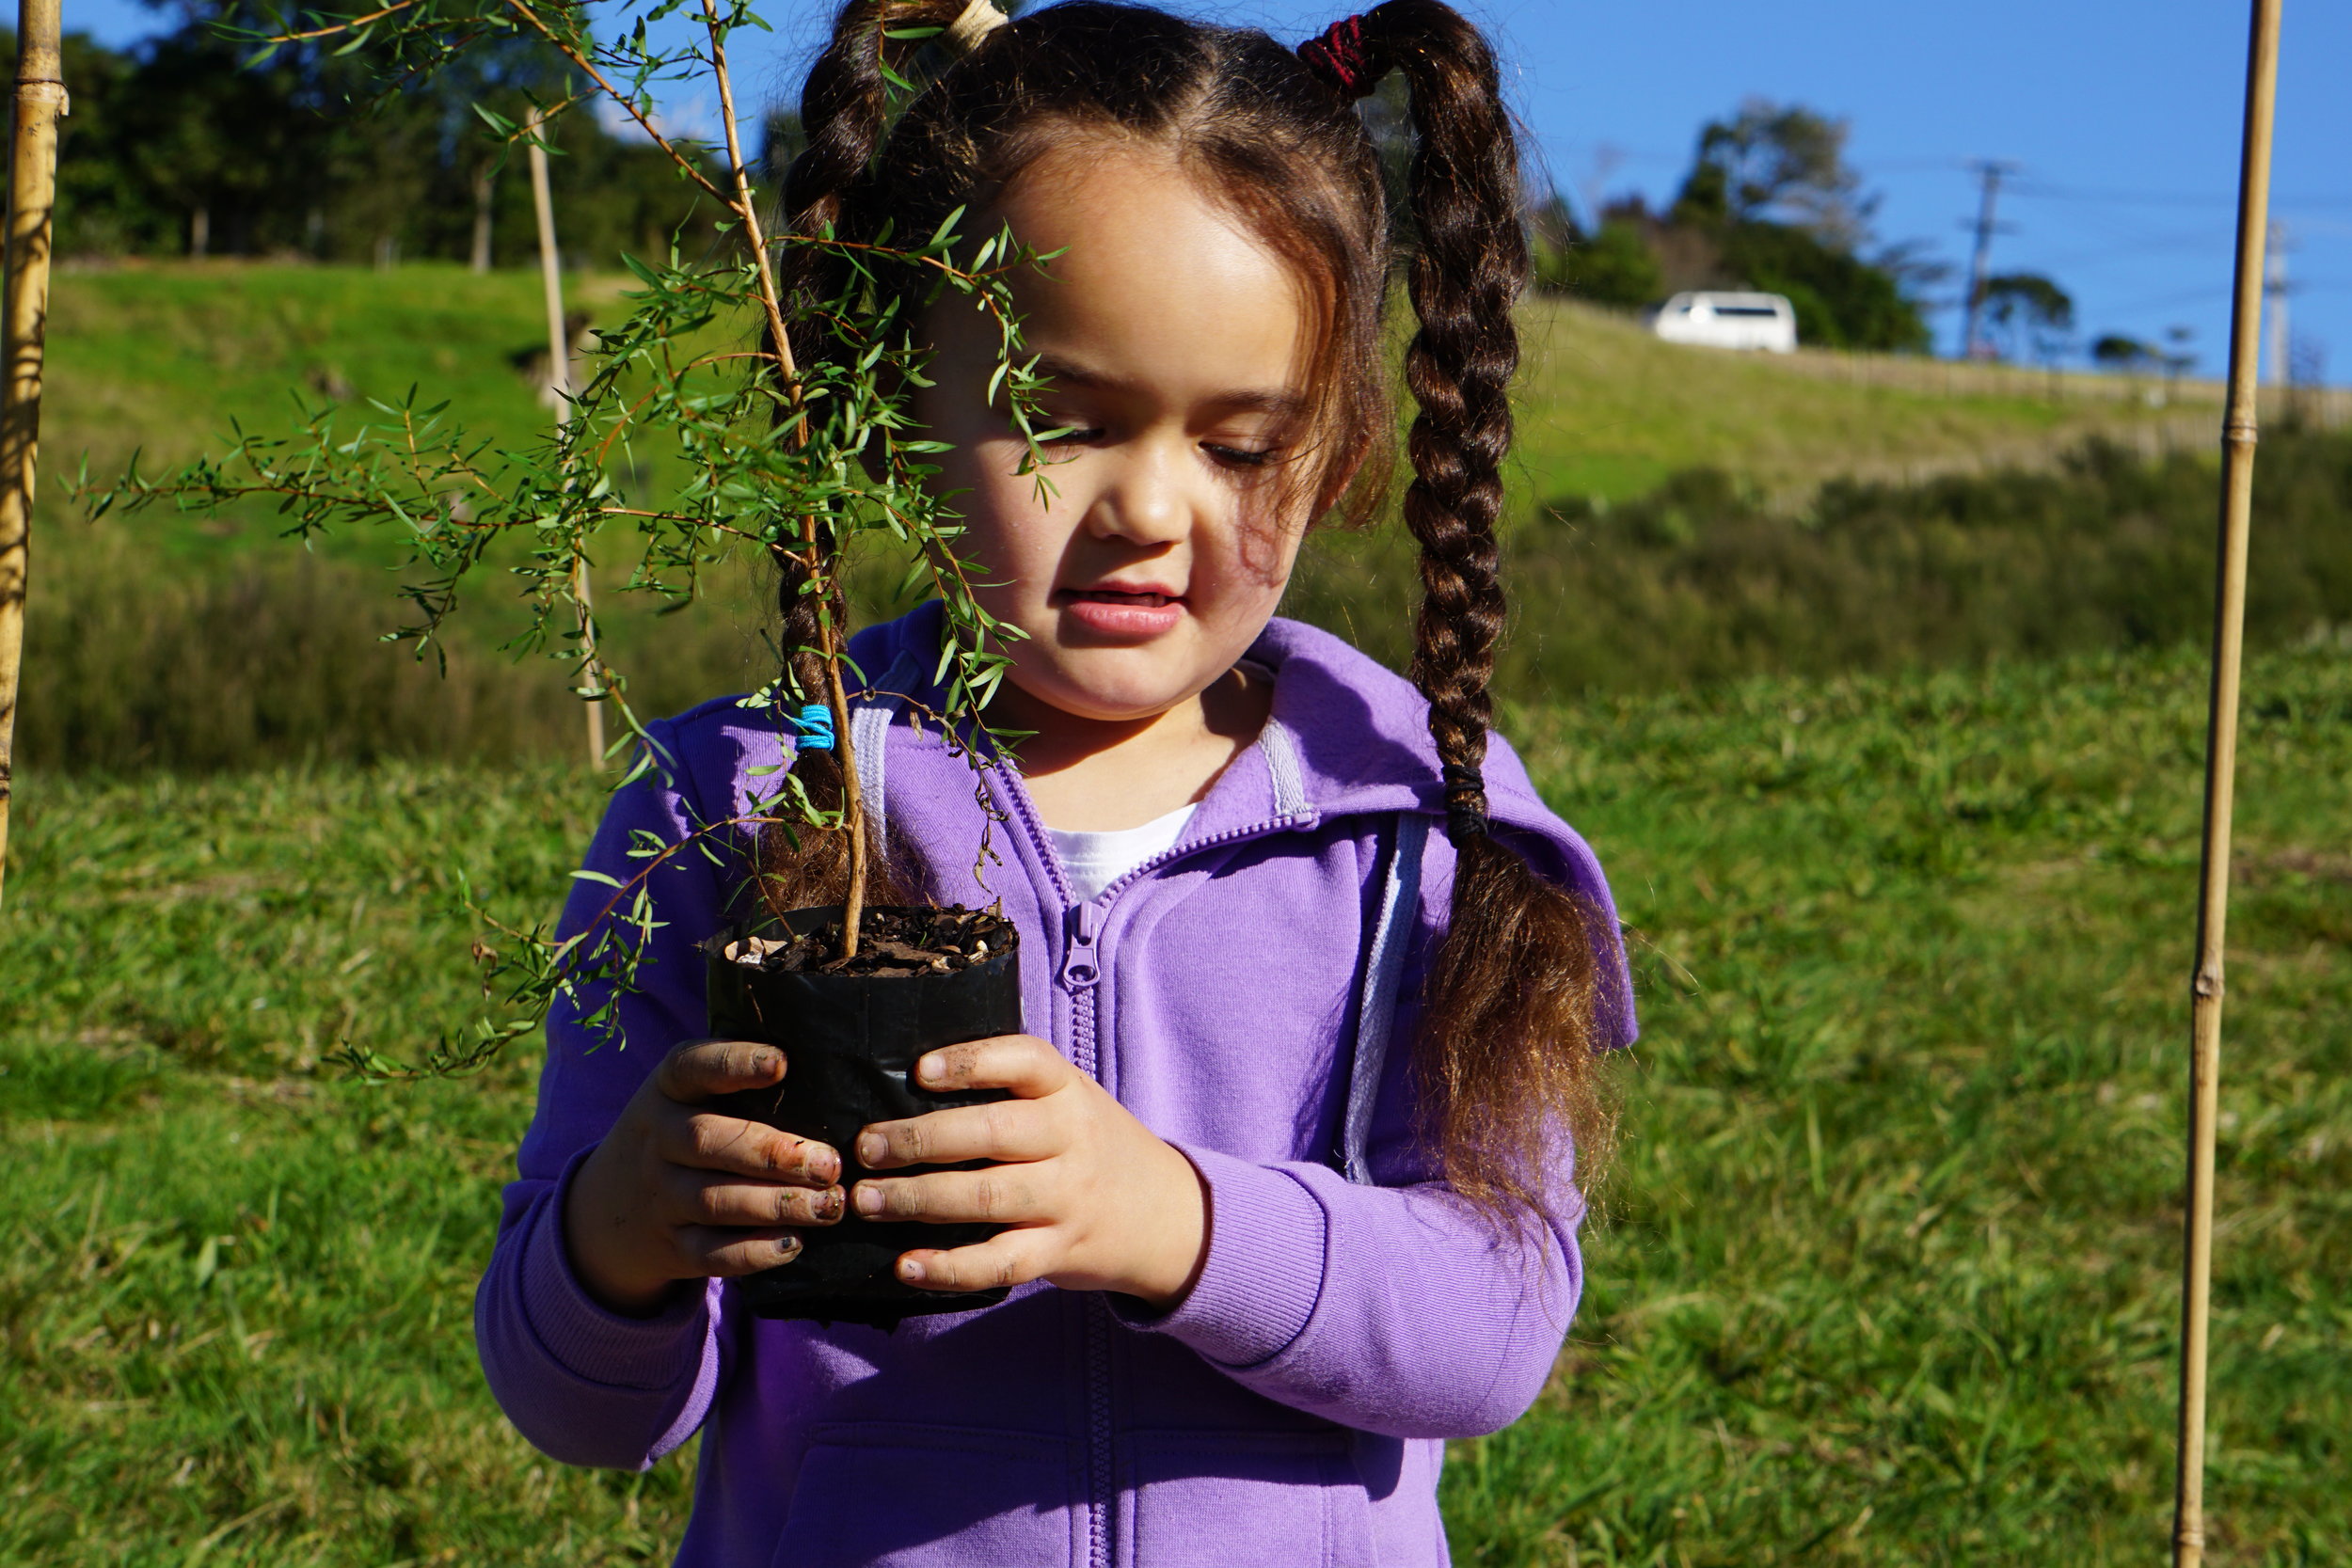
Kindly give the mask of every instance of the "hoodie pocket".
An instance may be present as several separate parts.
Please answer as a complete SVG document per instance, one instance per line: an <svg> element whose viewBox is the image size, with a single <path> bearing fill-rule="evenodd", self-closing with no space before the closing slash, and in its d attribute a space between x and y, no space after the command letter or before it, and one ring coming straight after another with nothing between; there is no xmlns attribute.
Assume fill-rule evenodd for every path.
<svg viewBox="0 0 2352 1568"><path fill-rule="evenodd" d="M1353 1459L1353 1435L1346 1433L1139 1432L1127 1438L1122 1486L1132 1503L1123 1512L1120 1562L1148 1568L1232 1568L1237 1561L1286 1568L1374 1568L1369 1497Z"/></svg>
<svg viewBox="0 0 2352 1568"><path fill-rule="evenodd" d="M790 1510L772 1561L773 1568L964 1568L980 1563L1063 1568L1084 1558L1077 1542L1084 1527L1075 1446L1060 1439L985 1430L903 1423L854 1423L818 1426L801 1466Z"/></svg>

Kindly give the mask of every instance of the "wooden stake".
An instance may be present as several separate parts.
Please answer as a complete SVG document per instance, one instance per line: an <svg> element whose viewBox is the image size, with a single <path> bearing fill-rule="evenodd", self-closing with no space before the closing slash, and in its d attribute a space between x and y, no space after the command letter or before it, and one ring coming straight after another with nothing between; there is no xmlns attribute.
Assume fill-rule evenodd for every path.
<svg viewBox="0 0 2352 1568"><path fill-rule="evenodd" d="M548 158L543 139L545 121L542 112L534 107L528 118L528 161L536 214L538 245L548 334L549 387L556 400L559 433L571 418L571 341L565 327L560 261L556 241ZM572 582L581 633L586 680L592 692L602 692L594 636L592 586L584 556L575 562ZM602 767L606 747L601 702L593 697L585 703L587 741L592 768Z"/></svg>
<svg viewBox="0 0 2352 1568"><path fill-rule="evenodd" d="M2253 0L2248 71L2227 403L2222 432L2223 463L2196 968L2192 979L2192 1034L2180 1393L2173 1561L2177 1568L2201 1568L2206 1526L2202 1497L2215 1156L2235 749L2253 466L2258 434L2256 373L2281 0Z"/></svg>
<svg viewBox="0 0 2352 1568"><path fill-rule="evenodd" d="M20 683L31 517L35 490L52 244L57 120L69 108L61 75L59 0L20 0L20 48L9 176L4 314L0 336L0 879L4 879L12 787L13 736Z"/></svg>

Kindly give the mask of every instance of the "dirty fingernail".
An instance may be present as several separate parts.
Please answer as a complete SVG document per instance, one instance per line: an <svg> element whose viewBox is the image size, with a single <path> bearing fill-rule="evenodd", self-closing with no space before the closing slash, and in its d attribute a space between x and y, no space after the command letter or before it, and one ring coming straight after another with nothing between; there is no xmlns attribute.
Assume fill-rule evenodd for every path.
<svg viewBox="0 0 2352 1568"><path fill-rule="evenodd" d="M834 1188L818 1195L814 1206L815 1214L818 1219L828 1222L839 1219L844 1212L846 1198L843 1190Z"/></svg>
<svg viewBox="0 0 2352 1568"><path fill-rule="evenodd" d="M878 1164L887 1151L886 1140L879 1133L866 1132L859 1136L856 1146L856 1152L858 1160L870 1167Z"/></svg>
<svg viewBox="0 0 2352 1568"><path fill-rule="evenodd" d="M803 1244L798 1238L788 1236L779 1240L775 1245L780 1259L787 1260L797 1256L802 1249Z"/></svg>
<svg viewBox="0 0 2352 1568"><path fill-rule="evenodd" d="M928 1082L938 1082L946 1077L946 1064L942 1058L934 1055L924 1057L918 1064L917 1069L919 1077Z"/></svg>
<svg viewBox="0 0 2352 1568"><path fill-rule="evenodd" d="M899 1261L898 1267L899 1277L908 1283L920 1283L926 1276L926 1272L922 1263L918 1260L912 1258L902 1258Z"/></svg>
<svg viewBox="0 0 2352 1568"><path fill-rule="evenodd" d="M869 1183L861 1183L852 1191L852 1202L859 1214L870 1216L881 1213L884 1206L884 1196L880 1189Z"/></svg>

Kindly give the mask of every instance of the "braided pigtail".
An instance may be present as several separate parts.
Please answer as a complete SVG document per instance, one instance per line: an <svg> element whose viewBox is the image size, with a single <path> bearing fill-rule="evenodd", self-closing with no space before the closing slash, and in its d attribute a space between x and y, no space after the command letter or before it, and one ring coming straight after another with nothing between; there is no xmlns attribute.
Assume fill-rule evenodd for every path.
<svg viewBox="0 0 2352 1568"><path fill-rule="evenodd" d="M797 909L845 903L850 884L850 841L843 832L770 822L763 827L757 840L758 890L766 909L777 916ZM803 560L779 549L773 553L779 574L780 645L785 650L788 689L777 698L782 713L790 715L824 702L827 689L818 654L818 596L804 590L810 573ZM838 751L831 742L830 726L795 725L801 731L790 775L818 811L835 815L843 809L847 791ZM870 903L905 902L902 891L892 884L888 858L869 844ZM836 590L831 610L836 625L843 625L841 597ZM831 532L820 526L818 550L832 547Z"/></svg>
<svg viewBox="0 0 2352 1568"><path fill-rule="evenodd" d="M871 167L887 132L892 77L903 78L921 40L892 36L910 32L936 36L950 53L969 52L1004 20L990 0L849 0L837 16L832 41L811 69L801 96L805 146L786 175L782 200L789 233L870 240L875 228L865 210ZM757 855L761 898L771 912L844 902L850 886L850 847L844 834L770 825L760 834ZM779 645L785 652L787 712L824 701L827 687L818 648L820 612L846 628L848 609L837 580L828 605L808 590L810 562L778 548ZM840 297L851 277L845 261L814 246L791 246L785 252L782 282L788 304L790 362L805 367L832 350L834 343L811 309ZM824 813L841 810L846 791L838 749L818 749L818 736L805 732L791 771L812 804ZM905 901L878 844L869 857L875 902ZM836 546L828 521L815 518L814 554L823 560ZM791 407L780 400L776 420L789 422Z"/></svg>
<svg viewBox="0 0 2352 1568"><path fill-rule="evenodd" d="M1446 1179L1456 1191L1505 1220L1549 1208L1542 1174L1561 1151L1549 1146L1565 1130L1587 1189L1598 1173L1614 1122L1600 1087L1597 1049L1599 963L1591 914L1575 898L1535 876L1522 856L1490 833L1484 777L1496 648L1506 620L1496 541L1513 423L1507 392L1519 357L1513 310L1528 276L1515 138L1491 51L1477 30L1441 0L1390 0L1300 49L1301 59L1347 97L1363 96L1391 69L1406 76L1416 139L1407 194L1417 242L1406 277L1419 327L1405 356L1406 380L1419 406L1406 441L1413 476L1402 503L1406 523L1418 542L1423 589L1411 676L1429 703L1429 727L1440 760L1448 834L1458 854L1450 927L1427 979L1414 1060Z"/></svg>
<svg viewBox="0 0 2352 1568"><path fill-rule="evenodd" d="M1000 15L987 0L849 0L837 15L831 43L812 67L803 87L801 111L805 145L785 176L781 199L788 230L810 236L829 230L844 238L873 239L865 197L870 188L870 171L888 130L892 78L905 79L923 40L894 36L914 33L939 37L946 48L971 45L946 42L955 29L977 44L967 16ZM836 299L851 277L841 258L801 246L787 253L788 286L798 306L791 333L796 364L807 364L830 347L820 325L809 318L806 305Z"/></svg>

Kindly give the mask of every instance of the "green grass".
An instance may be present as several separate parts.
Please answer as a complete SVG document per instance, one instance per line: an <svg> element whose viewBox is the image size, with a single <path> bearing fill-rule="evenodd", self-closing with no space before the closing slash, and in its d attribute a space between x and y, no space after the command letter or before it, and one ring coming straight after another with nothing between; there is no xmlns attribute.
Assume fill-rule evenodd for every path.
<svg viewBox="0 0 2352 1568"><path fill-rule="evenodd" d="M1542 1415L1464 1453L1448 1484L1462 1555L1471 1561L1740 1564L1785 1561L2094 1563L2154 1560L2168 1530L2186 992L2202 740L2201 660L2141 656L1909 681L1760 684L1705 700L1627 703L1534 721L1538 775L1552 799L1594 833L1642 939L1648 1027L1613 1223L1594 1249L1594 1291ZM2248 676L2222 1139L2211 1501L2217 1563L2337 1563L2352 1553L2352 1507L2343 1488L2352 1386L2342 1362L2352 1164L2352 860L2341 851L2352 820L2352 680L2340 655L2314 651L2260 661Z"/></svg>
<svg viewBox="0 0 2352 1568"><path fill-rule="evenodd" d="M1517 715L1539 780L1602 851L1638 939L1646 1025L1610 1221L1591 1241L1592 1291L1555 1384L1535 1413L1501 1437L1457 1446L1445 1494L1458 1560L1478 1564L2091 1563L2154 1560L2167 1528L2183 1045L2203 690L2196 658L2146 654L1905 680L1788 681ZM512 1146L529 1112L529 1062L467 1083L366 1090L319 1064L339 1037L406 1053L476 1006L454 873L506 914L529 916L557 897L598 804L573 772L418 768L215 778L23 782L0 959L0 1561L580 1563L664 1559L687 1507L687 1467L674 1459L643 1479L561 1471L503 1429L472 1366L468 1307ZM2310 648L2264 657L2249 670L2222 1140L2212 1488L2217 1564L2328 1563L2352 1556L2344 1259L2352 1252L2352 669Z"/></svg>
<svg viewBox="0 0 2352 1568"><path fill-rule="evenodd" d="M470 1294L529 1092L529 1065L509 1061L481 1080L372 1091L342 1080L318 1054L346 1035L401 1051L471 1016L467 920L454 911L453 866L473 872L482 896L529 909L561 886L600 803L593 787L565 775L412 770L399 774L294 774L190 785L167 777L72 797L49 793L20 815L0 1039L0 1138L8 1151L0 1295L8 1367L0 1385L0 1561L69 1563L390 1563L445 1552L469 1562L627 1561L660 1556L687 1496L678 1465L641 1478L568 1471L539 1459L506 1432L471 1363Z"/></svg>
<svg viewBox="0 0 2352 1568"><path fill-rule="evenodd" d="M217 262L62 270L55 277L44 396L44 461L56 465L89 450L95 469L120 461L136 446L160 462L181 461L213 446L233 418L264 432L291 426L296 392L309 404L401 399L412 385L451 403L469 423L508 441L537 432L550 417L516 359L546 349L546 327L537 272L512 268L477 277L454 265L420 264L382 272L345 267ZM611 309L612 287L573 277L566 293L588 295L589 308Z"/></svg>

